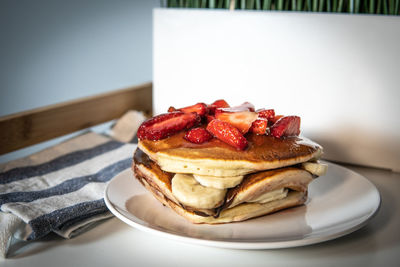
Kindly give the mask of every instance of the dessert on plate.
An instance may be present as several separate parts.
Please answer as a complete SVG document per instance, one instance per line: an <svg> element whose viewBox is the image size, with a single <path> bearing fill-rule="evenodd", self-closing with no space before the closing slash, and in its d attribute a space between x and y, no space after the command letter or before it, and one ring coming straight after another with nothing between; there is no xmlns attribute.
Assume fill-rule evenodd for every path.
<svg viewBox="0 0 400 267"><path fill-rule="evenodd" d="M315 178L326 173L327 165L318 161L322 153L322 147L308 139L300 136L300 117L276 115L273 109L256 109L251 103L246 102L241 105L232 107L224 100L218 100L211 104L199 103L179 109L170 106L167 113L156 116L146 121L140 126L137 134L139 141L132 165L135 176L160 202L193 223L204 223L211 224L241 221L261 216L284 209L304 204L307 199L308 184Z"/></svg>

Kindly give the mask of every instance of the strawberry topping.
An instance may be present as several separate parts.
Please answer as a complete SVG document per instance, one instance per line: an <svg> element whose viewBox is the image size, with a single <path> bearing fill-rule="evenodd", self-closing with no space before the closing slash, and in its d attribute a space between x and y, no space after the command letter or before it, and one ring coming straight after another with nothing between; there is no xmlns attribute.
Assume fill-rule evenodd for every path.
<svg viewBox="0 0 400 267"><path fill-rule="evenodd" d="M253 104L246 102L238 106L231 107L224 99L219 99L208 105L201 103L177 109L171 106L168 110L168 113L156 116L146 121L139 127L137 135L139 139L146 139L155 141L166 138L180 131L191 129L185 133L184 139L188 141L197 144L201 144L208 141L214 137L238 149L243 150L249 145L244 135L249 132L255 135L248 135L249 138L257 137L264 138L259 135L271 135L277 138L292 136L298 136L300 133L300 117L296 116L291 116L275 115L274 109L260 109L255 112L255 108ZM203 125L200 127L189 129L200 124Z"/></svg>
<svg viewBox="0 0 400 267"><path fill-rule="evenodd" d="M244 134L248 132L252 124L257 118L257 113L248 111L234 112L221 112L222 110L217 109L218 112L215 115L216 119L227 122L233 126L239 129L242 134Z"/></svg>
<svg viewBox="0 0 400 267"><path fill-rule="evenodd" d="M206 115L206 117L207 123L208 123L215 119L215 116L210 115Z"/></svg>
<svg viewBox="0 0 400 267"><path fill-rule="evenodd" d="M156 116L142 123L138 130L137 135L139 139L146 139L156 141L170 136L184 129L190 128L200 123L201 119L197 113L185 113L180 111L176 111Z"/></svg>
<svg viewBox="0 0 400 267"><path fill-rule="evenodd" d="M271 133L274 137L279 138L283 136L298 136L300 133L300 117L296 116L286 116L281 118L277 121L274 124L271 128Z"/></svg>
<svg viewBox="0 0 400 267"><path fill-rule="evenodd" d="M178 110L174 107L172 106L171 106L168 108L168 112L173 112Z"/></svg>
<svg viewBox="0 0 400 267"><path fill-rule="evenodd" d="M240 150L244 150L247 147L248 143L246 139L237 128L236 128L227 122L216 119L214 120L213 120L208 124L207 129L211 134L220 140Z"/></svg>
<svg viewBox="0 0 400 267"><path fill-rule="evenodd" d="M231 106L224 100L222 99L214 101L212 104L211 104L207 106L208 110L208 113L212 115L215 114L215 110L218 108L228 108Z"/></svg>
<svg viewBox="0 0 400 267"><path fill-rule="evenodd" d="M269 120L269 124L272 125L277 122L277 121L283 117L285 116L281 115L275 115L274 117Z"/></svg>
<svg viewBox="0 0 400 267"><path fill-rule="evenodd" d="M227 108L231 106L223 99L219 99L219 100L214 101L211 105L216 107L217 108Z"/></svg>
<svg viewBox="0 0 400 267"><path fill-rule="evenodd" d="M259 118L253 122L251 127L249 131L253 133L261 135L262 134L266 134L267 130L268 122L269 121L263 118Z"/></svg>
<svg viewBox="0 0 400 267"><path fill-rule="evenodd" d="M197 103L197 104L190 106L184 107L179 109L179 111L181 111L185 113L189 113L194 112L198 114L200 116L204 116L207 112L207 105L204 103Z"/></svg>
<svg viewBox="0 0 400 267"><path fill-rule="evenodd" d="M196 128L194 128L190 130L185 134L184 138L189 141L193 143L200 144L210 140L210 139L214 137L205 129L200 127Z"/></svg>
<svg viewBox="0 0 400 267"><path fill-rule="evenodd" d="M257 110L258 116L260 118L266 118L268 120L273 120L275 116L275 114L274 109L259 109L261 110Z"/></svg>
<svg viewBox="0 0 400 267"><path fill-rule="evenodd" d="M222 112L238 112L247 111L254 112L255 110L255 109L254 105L248 102L244 102L244 103L238 106L233 107L221 108L217 108L217 111L216 109L215 113Z"/></svg>

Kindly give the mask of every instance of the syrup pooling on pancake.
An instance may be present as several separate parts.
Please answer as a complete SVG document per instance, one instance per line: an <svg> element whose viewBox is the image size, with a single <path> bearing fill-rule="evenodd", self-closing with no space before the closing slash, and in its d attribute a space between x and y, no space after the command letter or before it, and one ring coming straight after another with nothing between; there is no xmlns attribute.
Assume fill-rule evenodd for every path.
<svg viewBox="0 0 400 267"><path fill-rule="evenodd" d="M143 150L156 157L158 153L178 158L181 157L188 160L205 159L209 159L233 161L239 161L241 160L255 163L262 162L273 162L278 160L282 161L297 157L308 157L317 153L321 148L319 145L303 137L293 137L282 139L278 139L271 136L251 134L246 135L249 145L245 151L239 151L224 143L217 139L213 139L206 143L200 144L193 144L183 138L186 133L182 132L168 138L157 141L141 140L140 144Z"/></svg>

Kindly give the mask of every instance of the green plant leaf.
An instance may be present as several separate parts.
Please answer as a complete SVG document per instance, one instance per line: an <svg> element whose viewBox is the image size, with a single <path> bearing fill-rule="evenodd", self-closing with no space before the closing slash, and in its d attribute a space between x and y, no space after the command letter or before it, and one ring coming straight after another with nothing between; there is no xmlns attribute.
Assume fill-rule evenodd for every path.
<svg viewBox="0 0 400 267"><path fill-rule="evenodd" d="M256 0L255 2L255 6L256 10L260 10L261 8L261 0Z"/></svg>
<svg viewBox="0 0 400 267"><path fill-rule="evenodd" d="M339 0L337 11L338 12L342 12L343 6L343 0Z"/></svg>
<svg viewBox="0 0 400 267"><path fill-rule="evenodd" d="M389 14L393 15L395 14L394 11L395 13L394 9L395 5L395 1L393 0L389 0Z"/></svg>
<svg viewBox="0 0 400 267"><path fill-rule="evenodd" d="M317 11L322 12L324 8L325 0L320 0L319 3L319 10Z"/></svg>
<svg viewBox="0 0 400 267"><path fill-rule="evenodd" d="M271 0L264 0L263 6L263 10L271 10Z"/></svg>
<svg viewBox="0 0 400 267"><path fill-rule="evenodd" d="M314 12L316 12L318 9L318 0L311 0L313 1L312 10Z"/></svg>
<svg viewBox="0 0 400 267"><path fill-rule="evenodd" d="M375 9L375 0L368 0L370 1L369 4L369 8L368 12L371 14L373 14Z"/></svg>
<svg viewBox="0 0 400 267"><path fill-rule="evenodd" d="M254 7L254 3L255 5L254 0L247 0L246 7L246 9L253 9Z"/></svg>
<svg viewBox="0 0 400 267"><path fill-rule="evenodd" d="M355 4L354 11L356 13L360 13L360 0L355 0Z"/></svg>
<svg viewBox="0 0 400 267"><path fill-rule="evenodd" d="M378 0L377 4L376 13L377 14L381 14L382 6L382 0Z"/></svg>
<svg viewBox="0 0 400 267"><path fill-rule="evenodd" d="M383 0L383 10L384 14L388 14L388 5L387 0Z"/></svg>
<svg viewBox="0 0 400 267"><path fill-rule="evenodd" d="M333 0L332 7L332 12L337 12L337 10L338 0Z"/></svg>
<svg viewBox="0 0 400 267"><path fill-rule="evenodd" d="M277 8L275 9L279 10L283 10L283 6L284 6L283 0L276 0L278 1L277 6Z"/></svg>
<svg viewBox="0 0 400 267"><path fill-rule="evenodd" d="M332 6L331 0L327 0L326 5L326 11L328 12L332 12L332 11L331 8L332 10L331 4Z"/></svg>

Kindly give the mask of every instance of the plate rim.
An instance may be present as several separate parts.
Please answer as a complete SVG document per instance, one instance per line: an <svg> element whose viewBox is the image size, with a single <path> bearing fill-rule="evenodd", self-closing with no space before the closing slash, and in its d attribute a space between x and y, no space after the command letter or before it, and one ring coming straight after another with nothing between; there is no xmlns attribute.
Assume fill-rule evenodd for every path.
<svg viewBox="0 0 400 267"><path fill-rule="evenodd" d="M174 233L155 228L149 223L140 219L130 212L131 216L135 217L138 221L142 221L149 225L145 225L130 219L117 209L109 198L108 195L112 182L129 172L131 172L131 168L127 169L113 177L107 185L104 194L104 201L109 210L119 219L130 226L147 233L173 240L187 243L213 247L237 249L273 249L288 248L304 246L315 244L335 239L349 234L365 226L369 221L375 217L380 209L382 200L380 193L374 184L361 174L337 164L327 161L321 161L323 162L359 176L368 182L376 192L378 197L378 202L374 210L363 220L359 223L353 226L340 231L335 232L331 234L316 236L306 236L301 239L278 241L240 241L236 240L232 241L226 240L216 240L193 237L183 235L178 233Z"/></svg>

